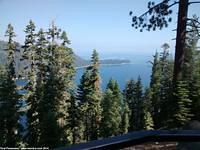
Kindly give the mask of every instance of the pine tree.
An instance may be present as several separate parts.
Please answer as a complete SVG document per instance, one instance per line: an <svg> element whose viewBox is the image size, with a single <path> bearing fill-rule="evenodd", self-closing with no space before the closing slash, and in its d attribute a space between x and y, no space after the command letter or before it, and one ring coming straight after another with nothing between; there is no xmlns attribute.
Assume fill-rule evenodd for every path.
<svg viewBox="0 0 200 150"><path fill-rule="evenodd" d="M157 51L154 56L154 59L152 64L153 66L152 65L152 70L150 85L150 89L152 93L151 98L153 108L152 113L153 120L154 122L155 128L156 130L159 126L159 121L160 105L160 83L161 77L160 66L159 59Z"/></svg>
<svg viewBox="0 0 200 150"><path fill-rule="evenodd" d="M27 127L28 133L26 136L26 140L29 146L37 146L38 144L39 134L39 130L38 123L39 125L38 114L38 100L35 94L36 90L36 59L36 37L35 30L36 28L32 20L30 20L28 25L26 26L25 33L26 35L25 40L25 44L21 47L23 48L23 52L22 56L21 61L23 61L25 65L24 68L23 76L27 79L28 79L28 84L23 88L28 91L27 94L24 95L24 99L26 99L28 104L29 108L27 112L27 119L28 117L27 123L28 129Z"/></svg>
<svg viewBox="0 0 200 150"><path fill-rule="evenodd" d="M193 115L192 119L199 120L200 120L200 113L199 109L200 103L200 54L197 47L197 44L200 37L199 38L198 30L196 30L197 25L198 26L196 21L198 21L198 20L197 16L193 16L193 18L194 20L189 23L189 25L188 30L192 32L188 32L186 36L187 38L186 40L187 50L188 48L185 60L184 69L184 80L187 81L188 85L189 95L189 99L192 100L191 112Z"/></svg>
<svg viewBox="0 0 200 150"><path fill-rule="evenodd" d="M140 76L139 76L137 81L135 85L134 91L135 95L134 93L135 97L135 105L134 114L135 122L134 120L135 124L135 130L140 130L142 128L141 125L141 120L142 122L141 118L142 108L141 110L142 104L142 100L143 94L141 80Z"/></svg>
<svg viewBox="0 0 200 150"><path fill-rule="evenodd" d="M135 122L134 121L134 113L133 109L134 111L135 101L134 91L135 85L135 81L133 79L129 80L126 84L126 86L124 92L124 96L125 100L127 103L129 107L130 112L129 121L129 131L133 131L134 129Z"/></svg>
<svg viewBox="0 0 200 150"><path fill-rule="evenodd" d="M64 31L61 35L60 39L62 43L61 42L61 46L59 46L55 54L55 58L57 62L55 67L58 67L58 72L56 72L58 80L59 80L56 85L58 90L57 97L58 104L57 105L57 113L59 125L61 128L62 133L61 136L61 142L62 144L66 144L70 142L72 142L69 138L71 131L68 127L70 115L72 115L67 111L69 111L69 107L73 104L73 97L71 94L73 93L74 89L74 78L75 74L74 61L74 55L72 49L67 46L71 43L70 42L66 36L66 32Z"/></svg>
<svg viewBox="0 0 200 150"><path fill-rule="evenodd" d="M174 99L174 105L171 111L173 111L173 116L172 121L171 123L172 127L178 128L181 127L190 121L192 116L191 111L191 105L192 101L189 98L189 92L187 88L187 84L186 81L180 81L177 83L177 87L175 89L173 97Z"/></svg>
<svg viewBox="0 0 200 150"><path fill-rule="evenodd" d="M121 133L124 134L128 132L129 124L129 113L130 111L127 103L126 100L123 104L123 109L122 118L121 129Z"/></svg>
<svg viewBox="0 0 200 150"><path fill-rule="evenodd" d="M142 119L142 126L144 127L141 127L145 130L153 130L153 125L154 127L152 116L151 118L151 113L146 109L144 107L143 111L143 115L144 115Z"/></svg>
<svg viewBox="0 0 200 150"><path fill-rule="evenodd" d="M102 103L102 110L103 108L102 115L101 131L101 135L104 137L115 136L119 134L120 134L121 130L121 128L120 130L122 118L121 117L121 107L120 103L121 99L121 96L118 84L117 83L115 80L111 79L108 84L107 87Z"/></svg>
<svg viewBox="0 0 200 150"><path fill-rule="evenodd" d="M152 106L151 97L152 94L150 88L147 88L146 86L144 93L143 99L141 103L141 129L148 130L149 130L153 129L154 125L153 119L151 114L152 110Z"/></svg>
<svg viewBox="0 0 200 150"><path fill-rule="evenodd" d="M160 67L161 71L160 84L160 113L158 114L159 118L158 116L159 123L157 127L158 128L163 127L161 128L166 128L168 124L169 119L171 115L170 107L171 108L173 104L172 99L172 86L173 68L173 61L170 57L169 50L169 45L166 43L162 45L163 51L160 55ZM168 107L165 106L167 105ZM163 117L164 116L166 117Z"/></svg>
<svg viewBox="0 0 200 150"><path fill-rule="evenodd" d="M99 63L98 54L95 49L94 51L93 49L92 60L91 59L92 64L88 67L87 66L86 71L82 77L81 82L80 86L79 84L78 95L78 99L81 103L81 106L82 112L84 116L83 120L84 126L84 139L88 141L89 140L94 140L98 138L99 134L99 128L101 117L101 109L100 105L101 101L101 95L102 95L100 83L99 68Z"/></svg>
<svg viewBox="0 0 200 150"><path fill-rule="evenodd" d="M76 101L80 103L81 113L83 117L82 118L82 122L84 130L83 133L83 139L88 141L89 140L88 125L89 127L88 122L88 118L85 116L87 116L86 112L87 113L88 106L87 97L90 93L91 92L90 83L90 75L88 70L85 70L85 71L82 76L80 80L80 85L78 86L76 99L78 100Z"/></svg>
<svg viewBox="0 0 200 150"><path fill-rule="evenodd" d="M1 135L0 145L6 147L6 146L10 147L14 147L18 146L20 138L20 134L19 131L20 127L19 120L20 115L19 112L20 105L19 100L20 96L17 92L17 87L15 83L16 78L15 69L15 58L16 46L13 40L15 36L14 30L12 25L10 24L9 23L5 36L8 37L8 42L6 51L7 53L7 57L6 72L0 77L2 77L0 87L0 100L1 106L0 104L1 114L1 121L0 125L1 131Z"/></svg>
<svg viewBox="0 0 200 150"><path fill-rule="evenodd" d="M72 144L75 144L81 142L81 141L83 137L82 138L83 134L82 136L83 130L83 126L81 121L82 115L81 117L80 103L76 101L75 94L71 94L72 98L71 96L71 105L70 105L68 113L69 113L68 123L68 127L71 131L72 140Z"/></svg>
<svg viewBox="0 0 200 150"><path fill-rule="evenodd" d="M126 87L124 91L124 96L129 107L130 112L129 121L129 131L140 130L141 128L141 110L142 98L143 94L141 80L140 76L139 76L137 81L135 83L135 81L131 79L131 80L127 82Z"/></svg>
<svg viewBox="0 0 200 150"><path fill-rule="evenodd" d="M6 99L5 91L7 90L5 86L5 85L7 78L6 69L2 66L0 66L0 112L1 110L0 117L0 121L1 119L0 126L1 130L0 131L0 137L1 135L0 141L0 145L5 146L5 145L7 141L7 132L5 119L6 115L5 116L6 112L6 110L5 103L6 105L5 97Z"/></svg>
<svg viewBox="0 0 200 150"><path fill-rule="evenodd" d="M71 93L73 90L73 80L75 71L73 63L73 53L71 48L67 47L67 44L69 44L69 39L68 41L65 31L61 35L61 30L57 28L53 23L52 26L49 30L48 35L48 44L46 52L47 52L46 56L44 59L44 64L40 65L41 68L45 68L45 72L43 88L43 97L39 101L39 109L38 107L39 115L40 129L41 131L39 144L41 145L48 146L52 148L64 145L70 142L70 138L71 132L68 126L69 112L69 108L71 104ZM43 73L43 69L39 72Z"/></svg>

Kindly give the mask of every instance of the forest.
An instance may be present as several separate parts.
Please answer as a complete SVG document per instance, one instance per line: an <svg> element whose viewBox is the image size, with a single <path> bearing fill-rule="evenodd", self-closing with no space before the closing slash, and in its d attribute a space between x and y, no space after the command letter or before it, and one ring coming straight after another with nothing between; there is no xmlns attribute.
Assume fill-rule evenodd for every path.
<svg viewBox="0 0 200 150"><path fill-rule="evenodd" d="M0 66L0 147L44 147L55 148L120 135L140 130L181 129L190 122L194 120L200 121L200 52L198 48L199 32L196 28L198 21L198 17L194 16L187 27L188 32L186 33L185 46L185 50L181 72L181 76L174 81L174 69L175 61L169 52L170 47L166 42L162 46L162 52L157 52L149 62L152 68L150 82L145 88L142 84L142 80L139 75L137 80L131 79L127 82L124 89L120 90L118 83L115 79L110 79L105 90L101 90L101 77L99 72L100 60L97 50L94 49L91 55L90 65L85 68L85 71L81 78L79 86L75 84L75 56L66 32L56 26L54 21L48 29L37 29L33 21L31 19L25 29L25 40L21 47L22 50L19 59L19 46L15 41L16 34L12 25L8 24L5 34L7 41L4 50L6 54L3 59L6 63ZM23 63L22 70L18 73L16 64L17 60ZM18 79L26 79L27 83L23 86L17 84ZM21 122L24 115L26 119L24 124ZM19 91L25 91L23 94Z"/></svg>
<svg viewBox="0 0 200 150"><path fill-rule="evenodd" d="M9 24L5 35L8 39L6 48L7 58L6 64L1 66L0 83L0 108L1 132L0 145L13 147L40 146L53 148L71 144L79 143L119 135L138 130L169 129L178 129L182 127L192 120L200 120L200 53L197 47L199 36L195 31L187 34L187 60L184 65L184 75L182 80L179 81L175 89L172 83L174 61L169 52L169 46L167 43L163 44L161 53L156 52L151 62L152 68L150 83L149 87L143 87L140 76L137 80L130 79L126 84L125 90L121 91L116 80L110 79L104 92L101 88L101 78L99 74L99 59L97 51L94 49L91 57L91 64L86 68L79 85L75 85L74 79L75 73L75 68L73 51L69 46L70 42L65 31L63 31L54 24L47 30L41 29L36 33L36 27L31 19L25 30L25 41L22 47L23 51L21 56L20 61L24 62L23 70L18 77L27 79L27 84L19 87L16 83L16 54L18 50L14 41L15 35L13 26ZM27 116L26 129L21 123L19 118L24 115ZM20 94L19 90L26 90L25 94Z"/></svg>

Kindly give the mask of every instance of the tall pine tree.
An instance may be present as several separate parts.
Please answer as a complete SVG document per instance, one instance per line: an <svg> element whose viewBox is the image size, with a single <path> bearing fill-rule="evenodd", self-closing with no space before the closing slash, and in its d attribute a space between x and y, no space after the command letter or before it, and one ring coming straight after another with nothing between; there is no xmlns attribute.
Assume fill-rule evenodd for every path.
<svg viewBox="0 0 200 150"><path fill-rule="evenodd" d="M23 62L24 66L24 70L22 75L26 80L27 78L28 82L26 86L23 88L28 91L27 92L24 96L24 99L28 100L26 101L29 109L28 108L27 114L28 122L27 120L28 129L27 127L28 132L26 136L26 140L29 146L38 146L39 133L39 129L38 124L39 124L38 115L38 100L35 94L36 88L36 59L35 61L36 53L36 37L35 30L36 28L33 22L33 21L30 20L28 25L26 26L25 33L26 34L25 39L25 44L21 47L23 48L23 52L21 60Z"/></svg>
<svg viewBox="0 0 200 150"><path fill-rule="evenodd" d="M135 100L134 96L135 97L134 95L135 81L133 79L129 80L126 84L126 85L125 89L123 93L125 101L128 105L129 107L130 112L129 115L129 131L133 131L134 129L134 124L135 126L134 119L134 112Z"/></svg>
<svg viewBox="0 0 200 150"><path fill-rule="evenodd" d="M87 70L86 71L82 77L80 87L79 85L78 94L78 98L81 103L82 111L84 118L83 116L84 130L84 139L88 141L89 140L94 140L98 138L99 136L99 129L101 117L101 105L100 107L101 101L101 95L102 95L100 83L99 66L99 61L98 54L95 49L93 52L91 59L91 65L85 69Z"/></svg>
<svg viewBox="0 0 200 150"><path fill-rule="evenodd" d="M150 82L150 89L152 93L151 98L153 110L152 108L152 115L155 127L156 130L158 128L160 123L159 121L160 105L160 85L161 75L159 59L158 52L156 52L154 56L154 59L152 63L153 67L152 65L152 72Z"/></svg>
<svg viewBox="0 0 200 150"><path fill-rule="evenodd" d="M14 30L12 25L10 24L9 23L5 36L8 37L8 42L6 50L7 54L6 73L1 76L0 93L0 104L1 116L0 114L1 120L0 126L1 130L0 145L4 147L17 147L19 143L20 138L19 127L20 127L19 120L19 115L20 117L19 111L20 105L19 100L20 96L17 91L17 87L15 81L16 81L15 64L15 59L16 47L15 43L13 39L15 36Z"/></svg>
<svg viewBox="0 0 200 150"><path fill-rule="evenodd" d="M157 127L158 128L165 128L168 126L168 122L171 115L170 107L171 109L173 104L172 97L172 87L173 69L173 61L171 57L170 59L169 49L169 45L166 43L162 45L163 51L160 55L160 67L161 71L160 84L160 112L158 116L159 123ZM167 105L168 107L165 106ZM164 116L166 117L163 117Z"/></svg>

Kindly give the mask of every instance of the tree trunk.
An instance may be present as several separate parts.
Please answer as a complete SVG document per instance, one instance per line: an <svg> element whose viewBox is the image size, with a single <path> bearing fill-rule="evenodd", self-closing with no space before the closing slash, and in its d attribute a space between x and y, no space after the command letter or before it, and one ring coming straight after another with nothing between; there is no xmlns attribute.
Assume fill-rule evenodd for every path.
<svg viewBox="0 0 200 150"><path fill-rule="evenodd" d="M182 77L182 72L184 60L186 48L185 47L186 31L187 21L188 5L188 1L190 0L179 0L178 20L177 27L176 43L175 56L174 70L173 79L174 86L176 83L176 81L180 80Z"/></svg>

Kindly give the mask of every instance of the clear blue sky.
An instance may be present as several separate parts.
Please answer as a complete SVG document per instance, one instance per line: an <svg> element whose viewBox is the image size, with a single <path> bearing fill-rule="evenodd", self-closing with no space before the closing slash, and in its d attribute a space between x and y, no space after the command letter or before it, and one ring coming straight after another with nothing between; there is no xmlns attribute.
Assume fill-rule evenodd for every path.
<svg viewBox="0 0 200 150"><path fill-rule="evenodd" d="M71 42L71 46L76 53L82 56L88 57L92 49L97 49L100 54L105 57L114 57L122 53L127 54L131 53L136 56L145 54L150 55L154 53L156 49L160 50L161 45L165 42L170 44L172 51L174 51L174 47L175 41L170 40L175 38L175 34L172 30L176 28L176 17L177 7L174 8L173 21L168 28L161 31L151 32L140 32L131 27L131 18L128 11L132 10L134 14L138 15L146 11L148 0L77 0L0 0L0 40L4 38L4 34L8 23L12 23L17 34L16 41L22 43L24 40L24 35L23 30L31 18L34 21L38 29L41 28L48 28L52 20L54 20L57 26L66 31ZM190 15L195 13L200 17L200 3L195 6L190 6ZM155 0L155 2L159 2L161 0Z"/></svg>

